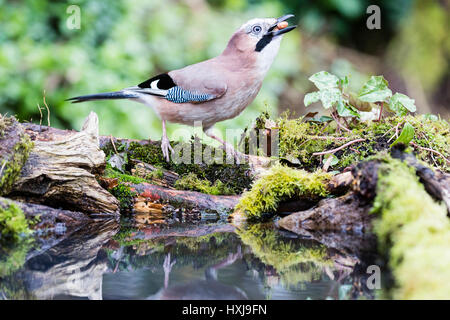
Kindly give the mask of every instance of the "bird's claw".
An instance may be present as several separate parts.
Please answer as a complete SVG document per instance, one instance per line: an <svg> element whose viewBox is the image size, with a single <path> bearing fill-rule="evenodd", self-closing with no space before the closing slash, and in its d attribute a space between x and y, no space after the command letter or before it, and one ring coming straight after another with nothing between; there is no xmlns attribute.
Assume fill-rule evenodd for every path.
<svg viewBox="0 0 450 320"><path fill-rule="evenodd" d="M170 162L170 159L169 150L172 155L174 153L174 149L172 148L168 139L166 138L162 138L161 143L161 147L164 158L167 162Z"/></svg>
<svg viewBox="0 0 450 320"><path fill-rule="evenodd" d="M238 165L242 163L243 160L245 163L246 155L236 150L235 150L233 146L227 143L224 146L227 158L229 155L233 157L235 161Z"/></svg>
<svg viewBox="0 0 450 320"><path fill-rule="evenodd" d="M174 264L176 263L176 258L175 260L171 262L171 257L169 252L168 254L165 258L163 265L165 272L170 272Z"/></svg>

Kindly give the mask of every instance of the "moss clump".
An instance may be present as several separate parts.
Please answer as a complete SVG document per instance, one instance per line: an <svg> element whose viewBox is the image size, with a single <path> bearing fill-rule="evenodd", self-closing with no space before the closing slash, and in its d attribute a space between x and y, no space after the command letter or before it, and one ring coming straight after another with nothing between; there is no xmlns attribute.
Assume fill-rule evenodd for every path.
<svg viewBox="0 0 450 320"><path fill-rule="evenodd" d="M420 183L414 171L398 160L393 160L380 164L377 186L377 193L372 211L380 216L374 223L374 230L378 237L379 247L382 252L389 255L389 266L392 271L396 284L390 293L394 299L447 299L450 291L450 252L447 247L450 242L450 225L445 206L437 203L431 198Z"/></svg>
<svg viewBox="0 0 450 320"><path fill-rule="evenodd" d="M334 263L328 256L327 250L325 246L318 244L314 244L305 242L303 243L297 240L287 239L280 236L273 227L262 224L253 224L244 229L237 229L236 233L238 234L243 243L251 247L252 253L260 259L265 264L273 267L280 276L283 282L287 286L295 286L300 282L318 280L322 274L322 267L326 266L330 266Z"/></svg>
<svg viewBox="0 0 450 320"><path fill-rule="evenodd" d="M209 180L204 179L200 179L195 173L189 173L180 179L176 181L175 186L176 189L185 190L189 190L196 191L208 194L217 195L229 195L234 194L234 191L226 186L226 185L219 180L216 180L213 185Z"/></svg>
<svg viewBox="0 0 450 320"><path fill-rule="evenodd" d="M335 121L328 124L320 122L306 121L302 118L296 119L289 119L285 116L277 120L277 125L279 129L280 143L280 157L285 159L309 171L313 171L323 165L320 161L320 157L311 155L316 152L320 152L337 148L352 140L363 138L365 141L353 144L349 147L334 153L339 161L333 168L341 169L389 147L395 139L389 140L395 132L394 128L398 125L400 131L404 123L408 122L414 127L415 133L413 142L421 147L435 150L448 159L450 155L450 125L446 120L420 116L392 117L384 119L380 122L357 122L348 124L349 132L342 130L338 132ZM424 149L417 148L417 157L431 165L448 172L450 167L444 159Z"/></svg>
<svg viewBox="0 0 450 320"><path fill-rule="evenodd" d="M29 153L33 146L33 143L27 134L20 130L20 135L19 140L12 148L8 156L8 150L4 151L6 155L0 155L0 195L7 194L18 177L23 166L28 158ZM17 121L13 118L7 118L0 115L0 139L2 139L6 134L10 126L11 126ZM6 137L7 140L10 137Z"/></svg>
<svg viewBox="0 0 450 320"><path fill-rule="evenodd" d="M128 182L136 184L147 182L147 180L143 178L138 177L131 175L121 173L118 171L114 169L108 164L104 172L103 176L107 178L111 178L113 179L117 178L120 182Z"/></svg>
<svg viewBox="0 0 450 320"><path fill-rule="evenodd" d="M33 237L27 237L14 242L7 245L2 244L0 248L0 278L6 277L11 275L23 266L25 262L27 253L29 252L33 245L34 241Z"/></svg>
<svg viewBox="0 0 450 320"><path fill-rule="evenodd" d="M0 199L0 240L8 239L12 239L15 241L20 240L22 236L29 235L32 231L23 211L15 204L6 200L2 201Z"/></svg>
<svg viewBox="0 0 450 320"><path fill-rule="evenodd" d="M317 171L312 173L287 167L280 164L276 164L262 175L260 178L253 183L251 190L244 193L240 201L235 208L244 212L249 219L261 219L264 213L270 213L274 212L281 201L288 199L294 199L303 197L314 198L324 197L328 195L326 187L326 182L331 178L331 174L321 171Z"/></svg>
<svg viewBox="0 0 450 320"><path fill-rule="evenodd" d="M138 196L137 192L133 191L128 185L123 184L119 184L110 190L111 193L119 200L121 209L126 211L130 211L133 209L134 201L134 197Z"/></svg>
<svg viewBox="0 0 450 320"><path fill-rule="evenodd" d="M191 156L190 163L177 163L165 161L159 144L152 143L146 144L141 144L134 142L130 144L126 151L128 159L132 159L139 160L152 165L156 167L172 171L178 174L182 178L191 174L195 174L199 180L206 180L210 182L211 186L211 192L220 191L226 192L221 194L239 194L246 188L248 188L251 182L251 178L248 173L249 169L249 165L241 165L227 164L225 158L222 159L223 164L217 163L207 164L203 162L200 164L195 164L194 154L195 144L204 151L209 146L199 143L197 139L189 143L182 143L185 145L181 149L180 153L190 148L191 152ZM221 149L220 152L214 153L217 150L213 150L213 154L222 154L224 158L225 156ZM193 190L192 185L184 184L189 190ZM127 166L127 171L131 172L131 167ZM191 180L192 176L188 176L185 180ZM172 143L174 149L177 144Z"/></svg>

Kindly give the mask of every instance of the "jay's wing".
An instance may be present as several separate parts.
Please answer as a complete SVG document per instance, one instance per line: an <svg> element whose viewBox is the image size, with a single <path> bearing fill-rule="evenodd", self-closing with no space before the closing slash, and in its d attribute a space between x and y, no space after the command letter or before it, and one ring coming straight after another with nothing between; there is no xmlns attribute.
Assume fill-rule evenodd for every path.
<svg viewBox="0 0 450 320"><path fill-rule="evenodd" d="M227 90L227 86L220 71L220 68L212 62L208 63L201 63L167 73L156 76L136 86L124 89L120 91L101 93L76 97L68 99L74 103L95 100L120 99L134 99L139 98L144 94L146 94L159 97L175 103L200 103L219 98L224 95Z"/></svg>
<svg viewBox="0 0 450 320"><path fill-rule="evenodd" d="M148 80L138 85L137 87L129 88L131 90L137 92L161 97L175 103L199 103L219 98L225 94L227 87L226 83L215 77L210 73L206 75L196 74L190 73L188 69L182 69L159 75Z"/></svg>

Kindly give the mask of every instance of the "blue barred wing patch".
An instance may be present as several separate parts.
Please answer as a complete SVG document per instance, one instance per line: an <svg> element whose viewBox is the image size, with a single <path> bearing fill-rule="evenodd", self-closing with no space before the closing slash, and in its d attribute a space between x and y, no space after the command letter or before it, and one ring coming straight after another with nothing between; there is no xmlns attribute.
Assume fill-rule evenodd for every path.
<svg viewBox="0 0 450 320"><path fill-rule="evenodd" d="M169 101L176 103L198 102L202 102L214 99L215 97L214 95L208 94L201 94L185 90L178 86L175 86L168 90L166 95L165 98Z"/></svg>

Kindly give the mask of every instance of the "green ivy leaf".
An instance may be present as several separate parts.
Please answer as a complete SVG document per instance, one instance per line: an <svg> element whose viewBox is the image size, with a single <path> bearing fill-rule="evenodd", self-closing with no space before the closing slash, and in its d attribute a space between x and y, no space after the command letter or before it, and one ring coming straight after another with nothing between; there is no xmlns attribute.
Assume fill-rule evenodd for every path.
<svg viewBox="0 0 450 320"><path fill-rule="evenodd" d="M411 142L414 137L414 133L415 131L413 126L408 122L406 122L399 137L391 144L391 147L399 143L403 143L403 144L407 145Z"/></svg>
<svg viewBox="0 0 450 320"><path fill-rule="evenodd" d="M334 166L334 165L338 164L339 160L334 154L332 154L325 156L323 159L323 164L325 164L328 160L331 156L332 158L330 165L330 166Z"/></svg>
<svg viewBox="0 0 450 320"><path fill-rule="evenodd" d="M345 76L339 80L339 83L342 88L342 89L346 89L347 88L349 84L349 80L348 76Z"/></svg>
<svg viewBox="0 0 450 320"><path fill-rule="evenodd" d="M424 114L423 113L422 118L426 120L437 121L439 120L438 116L431 114Z"/></svg>
<svg viewBox="0 0 450 320"><path fill-rule="evenodd" d="M328 89L333 88L337 88L340 81L338 77L325 71L321 71L313 75L309 78L310 81L314 83L316 87L320 90Z"/></svg>
<svg viewBox="0 0 450 320"><path fill-rule="evenodd" d="M389 102L388 107L391 111L396 113L396 115L401 116L406 115L408 111L412 112L416 112L415 100L410 98L409 97L405 95L400 93L395 93L391 98Z"/></svg>
<svg viewBox="0 0 450 320"><path fill-rule="evenodd" d="M341 100L341 91L337 88L327 88L329 89L324 89L320 91L319 90L320 95L320 99L325 109L329 109L330 108L340 100Z"/></svg>
<svg viewBox="0 0 450 320"><path fill-rule="evenodd" d="M305 95L304 99L304 103L305 107L309 106L311 104L316 102L320 100L320 92L313 92Z"/></svg>
<svg viewBox="0 0 450 320"><path fill-rule="evenodd" d="M392 91L388 87L388 83L383 76L372 76L364 85L358 95L359 99L365 102L381 102L385 101L392 96Z"/></svg>
<svg viewBox="0 0 450 320"><path fill-rule="evenodd" d="M357 110L352 106L346 103L346 102L341 99L338 102L336 109L340 117L354 117L359 118L359 114Z"/></svg>
<svg viewBox="0 0 450 320"><path fill-rule="evenodd" d="M320 122L326 122L333 121L333 118L328 116L322 116L317 120Z"/></svg>

